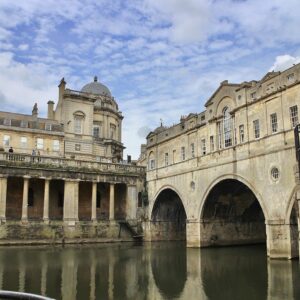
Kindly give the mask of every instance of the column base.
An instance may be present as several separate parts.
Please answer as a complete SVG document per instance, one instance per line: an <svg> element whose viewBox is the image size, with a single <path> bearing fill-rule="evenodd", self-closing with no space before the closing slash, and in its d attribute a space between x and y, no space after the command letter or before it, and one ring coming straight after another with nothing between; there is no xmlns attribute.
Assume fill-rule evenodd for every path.
<svg viewBox="0 0 300 300"><path fill-rule="evenodd" d="M46 224L49 224L50 222L50 220L45 218L44 220L43 218L43 222Z"/></svg>
<svg viewBox="0 0 300 300"><path fill-rule="evenodd" d="M266 225L267 239L267 253L270 258L275 259L291 259L299 256L298 247L298 242L297 237L295 237L293 225L284 223L284 220L269 220Z"/></svg>
<svg viewBox="0 0 300 300"><path fill-rule="evenodd" d="M0 217L0 224L5 224L6 222L6 218L2 217L1 219Z"/></svg>
<svg viewBox="0 0 300 300"><path fill-rule="evenodd" d="M186 244L188 248L200 248L201 244L200 241L200 222L199 220L195 220L191 219L186 221Z"/></svg>
<svg viewBox="0 0 300 300"><path fill-rule="evenodd" d="M64 219L63 222L64 220L64 225L69 226L75 226L78 221L79 220L73 219Z"/></svg>

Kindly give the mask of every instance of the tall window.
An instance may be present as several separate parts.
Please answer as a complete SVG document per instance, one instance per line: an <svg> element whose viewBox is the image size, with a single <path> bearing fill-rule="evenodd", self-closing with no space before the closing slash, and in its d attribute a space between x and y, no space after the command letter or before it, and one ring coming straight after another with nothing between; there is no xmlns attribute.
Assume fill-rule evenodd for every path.
<svg viewBox="0 0 300 300"><path fill-rule="evenodd" d="M225 147L233 146L232 145L232 140L231 123L231 118L228 107L225 107L223 111L223 121L224 139L224 143Z"/></svg>
<svg viewBox="0 0 300 300"><path fill-rule="evenodd" d="M82 134L82 133L83 129L82 131L83 117L81 116L75 116L74 121L74 132L77 134Z"/></svg>
<svg viewBox="0 0 300 300"><path fill-rule="evenodd" d="M22 149L26 149L27 147L27 137L21 137L20 140L20 145Z"/></svg>
<svg viewBox="0 0 300 300"><path fill-rule="evenodd" d="M195 156L195 147L193 142L191 145L191 157L194 158Z"/></svg>
<svg viewBox="0 0 300 300"><path fill-rule="evenodd" d="M93 136L97 138L98 136L99 138L99 135L100 131L99 126L96 125L96 127L94 124L93 129Z"/></svg>
<svg viewBox="0 0 300 300"><path fill-rule="evenodd" d="M221 149L222 149L222 135L221 122L219 122L217 123L218 133L218 148Z"/></svg>
<svg viewBox="0 0 300 300"><path fill-rule="evenodd" d="M205 155L206 153L206 143L205 139L202 139L201 141L201 145L202 155Z"/></svg>
<svg viewBox="0 0 300 300"><path fill-rule="evenodd" d="M270 117L271 127L272 133L276 133L278 130L277 114L275 113L271 114Z"/></svg>
<svg viewBox="0 0 300 300"><path fill-rule="evenodd" d="M296 104L295 106L293 106L289 108L290 112L290 116L291 124L293 128L298 124L298 109Z"/></svg>
<svg viewBox="0 0 300 300"><path fill-rule="evenodd" d="M110 138L112 139L116 139L116 125L112 124L110 124Z"/></svg>
<svg viewBox="0 0 300 300"><path fill-rule="evenodd" d="M53 142L52 147L53 151L59 151L60 145L59 140L53 140L52 144Z"/></svg>
<svg viewBox="0 0 300 300"><path fill-rule="evenodd" d="M239 133L240 143L243 143L244 141L244 125L240 125L239 128Z"/></svg>
<svg viewBox="0 0 300 300"><path fill-rule="evenodd" d="M176 150L173 150L173 164L176 163Z"/></svg>
<svg viewBox="0 0 300 300"><path fill-rule="evenodd" d="M212 136L210 136L210 152L213 152L214 150L214 137Z"/></svg>
<svg viewBox="0 0 300 300"><path fill-rule="evenodd" d="M168 166L169 164L169 158L168 153L165 153L165 166Z"/></svg>
<svg viewBox="0 0 300 300"><path fill-rule="evenodd" d="M36 147L38 150L42 150L44 147L44 139L40 138L37 138L36 143Z"/></svg>
<svg viewBox="0 0 300 300"><path fill-rule="evenodd" d="M260 136L260 129L259 120L254 120L253 123L253 128L254 136L255 138L259 138Z"/></svg>
<svg viewBox="0 0 300 300"><path fill-rule="evenodd" d="M184 161L185 159L185 147L181 147L181 160Z"/></svg>
<svg viewBox="0 0 300 300"><path fill-rule="evenodd" d="M4 135L3 138L3 145L5 146L9 146L10 144L10 136L8 135Z"/></svg>
<svg viewBox="0 0 300 300"><path fill-rule="evenodd" d="M155 160L154 153L152 152L150 152L148 162L149 163L148 168L151 170L155 168Z"/></svg>

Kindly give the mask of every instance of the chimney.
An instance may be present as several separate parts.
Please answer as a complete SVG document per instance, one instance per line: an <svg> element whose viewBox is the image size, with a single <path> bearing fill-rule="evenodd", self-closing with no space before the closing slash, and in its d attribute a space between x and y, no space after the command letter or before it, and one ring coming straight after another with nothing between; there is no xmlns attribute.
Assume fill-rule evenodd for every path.
<svg viewBox="0 0 300 300"><path fill-rule="evenodd" d="M47 118L50 119L54 119L54 102L50 100L47 102L48 106Z"/></svg>
<svg viewBox="0 0 300 300"><path fill-rule="evenodd" d="M38 110L37 103L35 103L32 110L32 114L33 118L37 120L38 116Z"/></svg>
<svg viewBox="0 0 300 300"><path fill-rule="evenodd" d="M62 78L59 85L58 84L59 90L59 101L61 101L65 90L66 84L65 80L63 79L65 78Z"/></svg>

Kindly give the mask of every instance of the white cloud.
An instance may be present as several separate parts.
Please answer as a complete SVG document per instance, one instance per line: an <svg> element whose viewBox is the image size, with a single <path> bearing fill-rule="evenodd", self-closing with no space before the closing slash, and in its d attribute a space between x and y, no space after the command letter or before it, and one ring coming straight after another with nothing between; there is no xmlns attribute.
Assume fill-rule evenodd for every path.
<svg viewBox="0 0 300 300"><path fill-rule="evenodd" d="M274 64L272 66L269 70L270 71L282 71L291 67L295 64L296 64L300 63L300 56L296 57L286 54L284 55L276 56Z"/></svg>

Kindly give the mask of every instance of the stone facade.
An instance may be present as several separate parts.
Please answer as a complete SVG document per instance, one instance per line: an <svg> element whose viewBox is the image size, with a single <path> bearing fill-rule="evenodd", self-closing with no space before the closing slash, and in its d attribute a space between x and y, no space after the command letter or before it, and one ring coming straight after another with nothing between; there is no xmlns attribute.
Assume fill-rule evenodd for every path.
<svg viewBox="0 0 300 300"><path fill-rule="evenodd" d="M5 112L0 112L0 138L3 142L3 147L0 153L0 244L13 243L43 243L101 241L127 239L136 232L137 221L138 194L144 189L144 168L122 160L124 146L121 141L122 115L115 100L106 86L98 82L96 76L94 81L84 86L80 92L67 89L63 78L59 85L59 94L56 109L52 100L48 102L48 118L39 118L37 104L33 106L32 115L27 115Z"/></svg>
<svg viewBox="0 0 300 300"><path fill-rule="evenodd" d="M268 255L274 258L280 257L291 258L299 255L299 203L298 198L299 183L295 153L294 128L298 121L298 113L300 102L300 64L281 72L269 72L261 80L234 84L223 81L206 103L206 110L200 113L192 113L187 116L182 116L179 123L170 127L160 126L147 136L147 145L142 157L147 162L147 184L149 200L148 222L144 224L147 240L160 240L165 231L175 227L184 233L188 246L194 247L266 242ZM179 226L179 211L182 209L186 215L184 222L187 226ZM170 199L176 204L179 197L181 204L172 206ZM169 222L177 223L170 227ZM168 237L179 235L173 233Z"/></svg>

